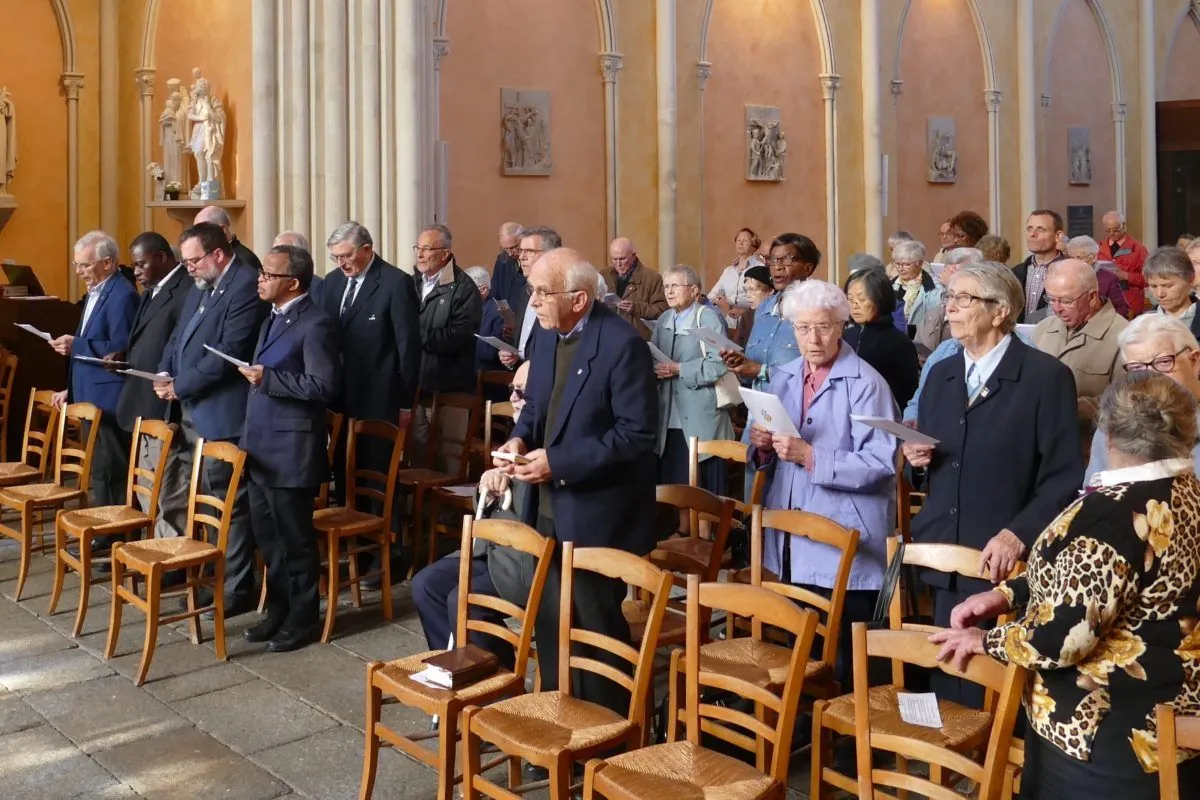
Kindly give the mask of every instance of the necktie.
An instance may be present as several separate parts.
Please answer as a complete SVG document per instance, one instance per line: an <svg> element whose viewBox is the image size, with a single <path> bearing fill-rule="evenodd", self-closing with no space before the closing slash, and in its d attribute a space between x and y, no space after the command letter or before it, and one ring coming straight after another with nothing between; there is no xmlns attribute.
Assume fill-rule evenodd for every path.
<svg viewBox="0 0 1200 800"><path fill-rule="evenodd" d="M967 370L966 380L968 395L968 404L973 403L979 392L982 382L980 374L976 364L972 363Z"/></svg>
<svg viewBox="0 0 1200 800"><path fill-rule="evenodd" d="M350 279L341 307L339 317L344 318L353 304L355 299L360 278L355 277Z"/></svg>
<svg viewBox="0 0 1200 800"><path fill-rule="evenodd" d="M264 343L270 341L270 337L273 325L279 316L282 316L277 312L273 310L269 314L263 338Z"/></svg>
<svg viewBox="0 0 1200 800"><path fill-rule="evenodd" d="M181 352L183 347L192 334L202 321L206 305L209 300L211 293L211 289L206 289L202 293L200 302L192 317L189 321L185 329L184 334L179 340L179 348Z"/></svg>

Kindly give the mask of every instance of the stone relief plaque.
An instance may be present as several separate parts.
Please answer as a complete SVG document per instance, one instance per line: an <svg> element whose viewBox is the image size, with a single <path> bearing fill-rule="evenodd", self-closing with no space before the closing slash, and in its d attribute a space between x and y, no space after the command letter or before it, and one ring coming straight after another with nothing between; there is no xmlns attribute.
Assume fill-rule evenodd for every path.
<svg viewBox="0 0 1200 800"><path fill-rule="evenodd" d="M956 124L953 117L929 117L927 123L928 183L955 183L957 179Z"/></svg>
<svg viewBox="0 0 1200 800"><path fill-rule="evenodd" d="M1068 145L1069 185L1090 185L1093 177L1090 138L1090 127L1072 126L1068 128Z"/></svg>
<svg viewBox="0 0 1200 800"><path fill-rule="evenodd" d="M786 138L780 127L780 109L776 107L746 105L745 109L747 138L747 162L746 179L753 181L771 181L776 182L783 181L787 147Z"/></svg>
<svg viewBox="0 0 1200 800"><path fill-rule="evenodd" d="M502 174L506 176L550 176L552 171L550 128L550 95L549 91L501 88L502 139Z"/></svg>

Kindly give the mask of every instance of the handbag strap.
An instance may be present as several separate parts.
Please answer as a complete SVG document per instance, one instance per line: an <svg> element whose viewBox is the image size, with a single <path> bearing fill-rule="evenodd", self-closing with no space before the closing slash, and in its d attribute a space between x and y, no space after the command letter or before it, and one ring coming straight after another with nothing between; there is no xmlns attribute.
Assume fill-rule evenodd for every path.
<svg viewBox="0 0 1200 800"><path fill-rule="evenodd" d="M872 619L871 628L886 627L888 623L888 614L892 599L897 587L902 570L905 547L905 542L901 539L898 547L892 559L886 567Z"/></svg>

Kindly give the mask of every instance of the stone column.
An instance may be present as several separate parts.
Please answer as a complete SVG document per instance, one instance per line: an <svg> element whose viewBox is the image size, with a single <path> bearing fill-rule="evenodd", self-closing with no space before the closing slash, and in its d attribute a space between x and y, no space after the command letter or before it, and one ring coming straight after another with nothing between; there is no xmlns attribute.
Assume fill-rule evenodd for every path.
<svg viewBox="0 0 1200 800"><path fill-rule="evenodd" d="M658 211L658 270L664 270L677 263L677 161L678 147L677 124L678 112L676 82L676 0L655 0L656 43L658 172L657 179Z"/></svg>
<svg viewBox="0 0 1200 800"><path fill-rule="evenodd" d="M380 38L380 0L358 0L360 18L361 48L359 53L358 98L362 122L360 155L361 161L355 169L361 189L361 209L359 221L375 236L381 234L382 208L381 186L382 180L380 158L381 128L380 79L381 75Z"/></svg>
<svg viewBox="0 0 1200 800"><path fill-rule="evenodd" d="M68 228L67 232L68 244L68 252L73 254L73 246L80 235L79 208L79 94L82 87L84 76L80 73L61 73L60 82L66 98L67 110L67 184L66 188ZM69 283L70 301L79 299L79 280L73 269L69 271Z"/></svg>
<svg viewBox="0 0 1200 800"><path fill-rule="evenodd" d="M1035 60L1034 0L1018 0L1017 15L1018 100L1020 177L1022 216L1038 207L1037 113L1038 93L1036 89L1037 66Z"/></svg>
<svg viewBox="0 0 1200 800"><path fill-rule="evenodd" d="M1139 4L1138 32L1140 81L1141 153L1141 190L1142 200L1141 241L1151 250L1158 243L1158 209L1156 108L1157 90L1157 54L1155 46L1155 3L1143 0Z"/></svg>
<svg viewBox="0 0 1200 800"><path fill-rule="evenodd" d="M347 6L345 0L338 2L325 2L319 35L321 46L321 70L323 93L323 123L320 135L323 145L323 195L322 230L327 234L348 218L349 210L349 192L348 179L349 161L348 44L347 39L348 29Z"/></svg>
<svg viewBox="0 0 1200 800"><path fill-rule="evenodd" d="M152 160L153 127L155 119L153 103L156 79L156 70L151 68L140 68L134 72L139 88L140 142L140 160L139 167L142 188L141 227L144 232L153 229L153 214L148 204L153 198L155 182L145 169Z"/></svg>
<svg viewBox="0 0 1200 800"><path fill-rule="evenodd" d="M617 78L623 63L623 57L620 53L606 52L599 55L604 90L605 118L606 190L606 210L608 239L616 238L619 213L617 182L618 135Z"/></svg>
<svg viewBox="0 0 1200 800"><path fill-rule="evenodd" d="M879 0L861 0L861 26L863 127L864 205L865 252L878 256L884 255L883 213L882 209L883 193L881 122Z"/></svg>
<svg viewBox="0 0 1200 800"><path fill-rule="evenodd" d="M277 8L275 2L255 2L252 7L252 109L253 117L252 140L253 149L252 172L252 194L253 200L251 242L257 252L264 253L281 229L278 212L279 177L277 105L279 83L277 77L277 40L279 35Z"/></svg>
<svg viewBox="0 0 1200 800"><path fill-rule="evenodd" d="M820 76L823 98L825 127L826 181L826 205L827 227L825 253L829 280L839 286L841 282L839 249L837 151L836 110L836 92L840 84L840 75L825 73Z"/></svg>
<svg viewBox="0 0 1200 800"><path fill-rule="evenodd" d="M1125 123L1127 112L1126 103L1113 103L1114 134L1116 167L1115 173L1116 179L1116 210L1125 215L1127 211L1126 141L1126 128Z"/></svg>
<svg viewBox="0 0 1200 800"><path fill-rule="evenodd" d="M699 96L698 110L699 128L699 154L700 168L699 172L700 200L699 212L700 260L699 270L706 286L710 284L710 278L707 272L706 225L707 220L706 209L706 175L705 160L706 156L704 131L705 109L705 89L707 81L712 75L712 63L701 59L697 64L697 72Z"/></svg>
<svg viewBox="0 0 1200 800"><path fill-rule="evenodd" d="M310 131L312 126L309 87L309 3L289 3L288 10L290 17L287 30L286 87L283 93L282 117L288 120L287 162L283 166L285 215L282 225L310 235L314 252L321 252L324 238L330 231L319 232L310 211L311 203Z"/></svg>
<svg viewBox="0 0 1200 800"><path fill-rule="evenodd" d="M396 226L393 240L383 243L395 265L407 270L414 262L410 249L424 223L421 198L422 177L424 166L422 162L423 118L421 104L422 49L428 45L418 23L423 16L419 0L399 0L395 4L392 35L394 51L394 76L392 97L384 102L391 102L392 109L382 108L382 113L392 115L396 121L392 146L394 159L395 209Z"/></svg>
<svg viewBox="0 0 1200 800"><path fill-rule="evenodd" d="M432 119L433 141L435 152L436 169L434 191L434 218L440 223L449 225L449 180L448 145L440 136L440 68L443 58L450 54L450 39L444 36L434 36L432 48L433 56L433 71L429 97L429 109Z"/></svg>
<svg viewBox="0 0 1200 800"><path fill-rule="evenodd" d="M988 124L989 226L990 230L998 234L1001 228L1002 209L1001 204L1000 147L1000 121L998 112L1002 94L999 90L985 90L984 95Z"/></svg>
<svg viewBox="0 0 1200 800"><path fill-rule="evenodd" d="M100 121L99 151L100 191L100 227L112 236L119 236L119 213L120 209L118 188L119 156L119 74L117 41L118 33L118 15L117 0L102 0L99 11ZM139 166L144 174L147 161Z"/></svg>

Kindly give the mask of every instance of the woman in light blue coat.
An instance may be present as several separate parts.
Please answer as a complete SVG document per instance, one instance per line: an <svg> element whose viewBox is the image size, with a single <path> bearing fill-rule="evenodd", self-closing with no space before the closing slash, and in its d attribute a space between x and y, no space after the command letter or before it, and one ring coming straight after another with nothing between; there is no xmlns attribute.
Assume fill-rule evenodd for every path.
<svg viewBox="0 0 1200 800"><path fill-rule="evenodd" d="M782 300L782 314L792 324L802 358L776 368L767 390L778 396L800 435L795 437L770 433L756 421L750 426L750 458L754 466L769 473L763 508L800 510L824 516L845 527L860 531L858 548L852 565L840 631L844 644L852 622L870 620L886 563L886 540L894 528L896 438L850 418L852 414L896 420L898 411L886 380L840 339L850 313L849 302L840 288L823 281L810 280L786 290ZM785 581L828 596L833 586L840 553L836 548L775 530L764 532L764 566Z"/></svg>
<svg viewBox="0 0 1200 800"><path fill-rule="evenodd" d="M658 321L650 341L671 361L655 364L658 385L660 420L658 451L660 456L659 483L688 483L688 439L693 436L703 440L735 438L728 410L717 406L716 384L728 370L720 354L686 331L702 327L722 335L727 334L724 321L716 310L699 302L701 288L698 276L691 267L681 265L668 270L663 274L663 285L669 308ZM703 488L718 494L725 494L724 465L721 459L702 455L700 463L700 483Z"/></svg>

